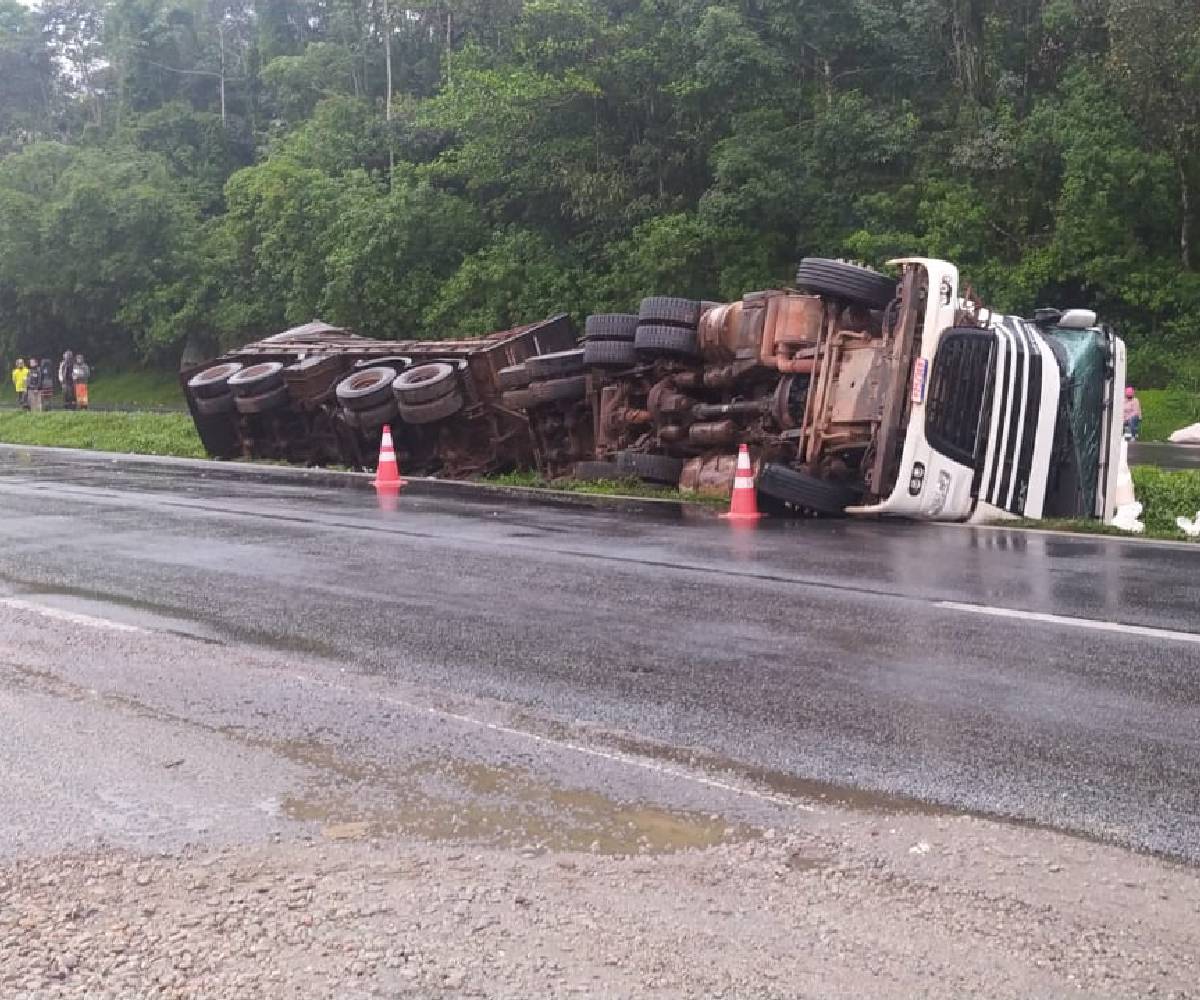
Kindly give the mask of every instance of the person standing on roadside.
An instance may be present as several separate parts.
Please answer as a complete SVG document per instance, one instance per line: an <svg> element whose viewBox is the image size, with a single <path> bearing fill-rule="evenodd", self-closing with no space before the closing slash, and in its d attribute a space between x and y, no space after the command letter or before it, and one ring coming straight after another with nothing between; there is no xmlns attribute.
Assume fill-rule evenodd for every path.
<svg viewBox="0 0 1200 1000"><path fill-rule="evenodd" d="M26 378L26 405L30 404L30 393L38 391L40 384L40 365L39 360L35 357L31 357L28 367Z"/></svg>
<svg viewBox="0 0 1200 1000"><path fill-rule="evenodd" d="M26 393L26 388L28 379L29 371L23 359L17 358L12 374L12 379L18 403L23 408L27 408Z"/></svg>
<svg viewBox="0 0 1200 1000"><path fill-rule="evenodd" d="M1140 430L1140 425L1142 421L1142 409L1139 401L1132 386L1127 386L1125 390L1124 411L1124 432L1127 437L1133 440L1137 440Z"/></svg>
<svg viewBox="0 0 1200 1000"><path fill-rule="evenodd" d="M41 359L40 363L38 384L43 408L48 409L51 405L55 387L53 367L51 359L47 356Z"/></svg>
<svg viewBox="0 0 1200 1000"><path fill-rule="evenodd" d="M76 355L74 365L74 383L76 402L79 409L89 409L89 395L90 367L87 363L84 355L81 353Z"/></svg>
<svg viewBox="0 0 1200 1000"><path fill-rule="evenodd" d="M63 392L64 407L69 410L74 410L76 406L75 384L74 375L75 357L74 352L68 349L64 352L60 368L60 374L59 379Z"/></svg>

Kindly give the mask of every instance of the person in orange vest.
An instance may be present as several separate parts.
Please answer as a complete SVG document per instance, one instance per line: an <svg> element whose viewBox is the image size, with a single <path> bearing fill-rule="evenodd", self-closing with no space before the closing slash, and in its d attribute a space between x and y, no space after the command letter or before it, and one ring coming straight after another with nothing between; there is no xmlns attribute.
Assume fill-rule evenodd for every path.
<svg viewBox="0 0 1200 1000"><path fill-rule="evenodd" d="M74 376L76 400L78 408L87 410L89 403L88 384L90 380L90 367L87 363L83 354L77 354L74 363Z"/></svg>

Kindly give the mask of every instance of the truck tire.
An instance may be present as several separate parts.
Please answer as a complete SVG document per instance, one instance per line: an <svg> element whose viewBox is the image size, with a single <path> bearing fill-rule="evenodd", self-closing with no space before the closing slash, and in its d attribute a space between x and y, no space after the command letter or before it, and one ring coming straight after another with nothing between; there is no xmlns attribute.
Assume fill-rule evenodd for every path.
<svg viewBox="0 0 1200 1000"><path fill-rule="evenodd" d="M193 401L197 415L208 417L222 415L234 412L235 408L234 398L232 393L226 392L220 395L209 397L195 397Z"/></svg>
<svg viewBox="0 0 1200 1000"><path fill-rule="evenodd" d="M627 477L627 475L616 462L606 461L582 461L575 464L572 471L573 479L586 482L605 481L616 481Z"/></svg>
<svg viewBox="0 0 1200 1000"><path fill-rule="evenodd" d="M384 404L392 396L392 385L397 376L396 369L385 366L373 366L356 371L341 380L336 387L335 394L338 400L345 409L353 411L362 411L369 410Z"/></svg>
<svg viewBox="0 0 1200 1000"><path fill-rule="evenodd" d="M243 369L244 364L236 362L226 362L208 368L191 377L187 384L195 399L209 399L223 396L229 393L227 383L229 378Z"/></svg>
<svg viewBox="0 0 1200 1000"><path fill-rule="evenodd" d="M861 495L843 484L820 479L808 473L775 463L766 463L760 472L757 483L758 490L771 498L801 507L812 512L829 515L842 515L847 507L857 502Z"/></svg>
<svg viewBox="0 0 1200 1000"><path fill-rule="evenodd" d="M639 307L639 326L650 325L661 325L676 326L695 329L700 317L701 305L697 300L669 297L649 297L642 300Z"/></svg>
<svg viewBox="0 0 1200 1000"><path fill-rule="evenodd" d="M286 385L281 385L262 393L251 396L245 395L233 397L233 401L238 412L245 415L263 414L287 405L290 399L289 393Z"/></svg>
<svg viewBox="0 0 1200 1000"><path fill-rule="evenodd" d="M261 396L278 387L283 385L283 364L279 362L262 362L243 368L230 376L226 383L227 388L235 396Z"/></svg>
<svg viewBox="0 0 1200 1000"><path fill-rule="evenodd" d="M633 476L646 481L673 486L677 485L685 463L680 459L663 455L623 451L616 454L616 464L624 476Z"/></svg>
<svg viewBox="0 0 1200 1000"><path fill-rule="evenodd" d="M554 402L569 402L584 399L587 393L587 377L583 375L531 383L528 391L531 395L535 405L539 405Z"/></svg>
<svg viewBox="0 0 1200 1000"><path fill-rule="evenodd" d="M532 380L532 375L523 363L499 369L496 374L496 385L503 392L525 388Z"/></svg>
<svg viewBox="0 0 1200 1000"><path fill-rule="evenodd" d="M587 317L585 321L585 338L594 341L633 341L640 317L633 314L594 314Z"/></svg>
<svg viewBox="0 0 1200 1000"><path fill-rule="evenodd" d="M699 356L697 336L695 329L666 325L643 325L638 327L635 342L637 352L649 355L664 355L688 358L693 358Z"/></svg>
<svg viewBox="0 0 1200 1000"><path fill-rule="evenodd" d="M585 364L589 367L628 367L636 364L638 360L637 352L634 342L622 340L589 340L584 342Z"/></svg>
<svg viewBox="0 0 1200 1000"><path fill-rule="evenodd" d="M364 431L369 431L379 428L384 424L396 420L399 414L398 404L394 396L389 396L384 402L371 408L354 411L346 411L346 416L353 419L353 425Z"/></svg>
<svg viewBox="0 0 1200 1000"><path fill-rule="evenodd" d="M414 406L440 399L456 392L457 388L457 374L454 366L444 362L435 362L411 368L399 375L392 384L396 398L401 404Z"/></svg>
<svg viewBox="0 0 1200 1000"><path fill-rule="evenodd" d="M526 360L525 367L533 379L559 378L576 374L583 371L585 363L584 349L573 349L564 351L534 356Z"/></svg>
<svg viewBox="0 0 1200 1000"><path fill-rule="evenodd" d="M827 296L852 304L878 309L886 307L896 295L897 284L895 280L869 268L834 260L819 258L806 258L801 261L796 274L796 284L799 289L820 295Z"/></svg>
<svg viewBox="0 0 1200 1000"><path fill-rule="evenodd" d="M528 389L512 389L502 394L501 405L510 410L523 411L536 404L532 394Z"/></svg>
<svg viewBox="0 0 1200 1000"><path fill-rule="evenodd" d="M413 403L401 398L398 403L399 414L406 423L417 425L428 424L448 418L460 412L465 405L461 394L456 390L427 402Z"/></svg>

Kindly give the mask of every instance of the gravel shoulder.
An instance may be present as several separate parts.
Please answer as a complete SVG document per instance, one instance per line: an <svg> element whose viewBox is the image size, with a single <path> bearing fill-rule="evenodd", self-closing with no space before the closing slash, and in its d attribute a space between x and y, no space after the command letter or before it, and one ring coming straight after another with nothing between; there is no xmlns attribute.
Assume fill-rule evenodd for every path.
<svg viewBox="0 0 1200 1000"><path fill-rule="evenodd" d="M862 798L841 803L775 790L734 775L616 749L615 736L576 720L530 718L498 703L412 688L291 652L204 640L139 614L135 631L89 627L38 630L38 612L0 602L0 629L28 637L0 665L0 775L8 801L0 825L0 996L7 1000L79 1000L460 997L930 997L1199 997L1200 876L1192 867L1038 829Z"/></svg>
<svg viewBox="0 0 1200 1000"><path fill-rule="evenodd" d="M885 829L865 818L841 828L651 857L613 857L532 850L512 851L374 837L347 827L310 842L267 844L157 856L104 852L20 861L0 868L0 983L7 998L155 998L564 997L1099 997L1196 996L1196 875L1143 858L969 819L908 821Z"/></svg>

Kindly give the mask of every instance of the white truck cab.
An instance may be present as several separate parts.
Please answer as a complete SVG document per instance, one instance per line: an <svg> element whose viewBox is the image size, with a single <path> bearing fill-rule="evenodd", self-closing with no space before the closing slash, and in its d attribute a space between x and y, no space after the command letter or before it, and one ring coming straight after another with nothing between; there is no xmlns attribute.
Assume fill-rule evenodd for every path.
<svg viewBox="0 0 1200 1000"><path fill-rule="evenodd" d="M870 501L846 508L851 515L891 515L922 519L981 522L1015 518L1090 516L1106 519L1114 514L1125 374L1125 345L1088 310L1073 310L1040 323L1013 316L996 314L966 302L960 293L958 268L942 260L907 258L889 262L905 271L923 271L924 311L912 360L909 394L902 418L903 449L891 483Z"/></svg>

